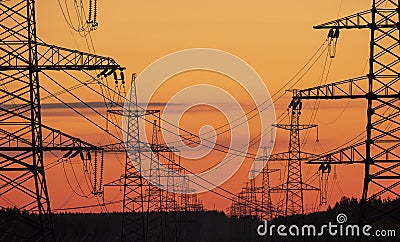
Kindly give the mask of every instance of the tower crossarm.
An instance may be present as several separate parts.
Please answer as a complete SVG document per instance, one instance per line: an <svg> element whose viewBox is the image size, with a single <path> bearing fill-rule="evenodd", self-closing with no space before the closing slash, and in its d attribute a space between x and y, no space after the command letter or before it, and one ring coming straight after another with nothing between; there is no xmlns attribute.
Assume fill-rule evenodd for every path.
<svg viewBox="0 0 400 242"><path fill-rule="evenodd" d="M330 28L339 29L354 29L377 28L390 28L395 27L397 23L393 20L393 16L397 16L397 9L382 9L378 8L376 9L372 9L364 11L344 17L325 23L318 25L314 26L315 29L332 29ZM376 11L376 19L374 25L372 19L373 11Z"/></svg>
<svg viewBox="0 0 400 242"><path fill-rule="evenodd" d="M319 126L317 125L313 125L315 124L309 125L302 125L298 124L300 125L284 124L275 124L272 126L274 126L281 129L288 130L292 130L294 127L294 129L303 130L308 129Z"/></svg>
<svg viewBox="0 0 400 242"><path fill-rule="evenodd" d="M43 151L68 151L79 150L84 151L99 150L103 149L82 140L76 137L72 136L53 128L44 125L42 126L43 138ZM0 151L28 151L32 150L32 143L29 138L30 133L29 130L29 126L22 125L19 129L13 132L10 132L4 129L0 128Z"/></svg>
<svg viewBox="0 0 400 242"><path fill-rule="evenodd" d="M101 146L104 150L104 152L109 153L126 153L126 148L124 143L122 142L118 142L116 143L108 144Z"/></svg>
<svg viewBox="0 0 400 242"><path fill-rule="evenodd" d="M111 72L117 69L125 69L118 64L114 59L84 52L48 44L41 42L37 42L38 65L37 67L40 71L45 70L108 70ZM0 71L15 70L29 70L29 50L27 41L0 41Z"/></svg>
<svg viewBox="0 0 400 242"><path fill-rule="evenodd" d="M330 152L326 154L322 154L306 162L308 164L327 164L325 163L334 164L344 164L363 163L365 160L365 141L338 150L333 152Z"/></svg>
<svg viewBox="0 0 400 242"><path fill-rule="evenodd" d="M366 161L365 148L366 142L364 141L326 154L319 155L305 163L309 164L344 164L365 163ZM400 154L398 154L398 150L400 147L400 140L382 140L381 138L385 134L381 134L373 139L374 146L376 151L371 158L373 163L397 163L400 159ZM384 146L386 143L390 143L390 147Z"/></svg>
<svg viewBox="0 0 400 242"><path fill-rule="evenodd" d="M49 127L45 125L42 125L43 139L44 150L58 150L62 151L79 150L83 150L87 151L94 150L103 150L102 148L82 140L80 138L74 137L59 130Z"/></svg>
<svg viewBox="0 0 400 242"><path fill-rule="evenodd" d="M108 109L107 112L110 113L121 116L137 116L139 117L148 115L159 114L160 112L160 110L131 110L125 109L127 110L121 109Z"/></svg>
<svg viewBox="0 0 400 242"><path fill-rule="evenodd" d="M149 144L152 152L165 152L169 153L170 152L179 152L179 150L175 148L164 145L158 144Z"/></svg>
<svg viewBox="0 0 400 242"><path fill-rule="evenodd" d="M25 171L34 167L25 159L18 159L15 157L25 157L36 148L33 148L31 140L29 139L30 131L29 126L23 125L13 132L10 132L0 127L0 171ZM61 158L73 158L79 154L81 155L81 159L85 159L83 153L83 152L98 151L96 150L102 151L102 148L98 147L73 136L64 133L56 129L43 125L42 128L43 140L41 150L46 151L55 151L64 152ZM18 152L19 156L14 156ZM86 157L90 157L88 153Z"/></svg>
<svg viewBox="0 0 400 242"><path fill-rule="evenodd" d="M296 186L288 186L288 184L286 183L284 183L277 186L273 187L270 188L270 192L273 193L279 193L287 191L294 191L303 190L301 191L308 190L312 190L316 191L320 190L320 189L316 187L309 184L304 183L300 183L294 185Z"/></svg>
<svg viewBox="0 0 400 242"><path fill-rule="evenodd" d="M292 98L305 99L331 99L352 98L361 98L365 97L366 93L368 92L367 87L364 86L368 84L368 79L365 77L360 77L356 78L323 85L310 88L303 89L298 91L297 95Z"/></svg>
<svg viewBox="0 0 400 242"><path fill-rule="evenodd" d="M374 86L374 90L373 94L368 93L368 76L363 76L365 77L360 77L346 80L305 89L299 90L296 96L292 97L295 99L356 99L361 98L365 99L370 97L370 94L374 98L400 98L400 92L388 84L381 83L375 82L377 85ZM382 76L378 78L391 78L388 76ZM397 81L398 76L395 77L393 76Z"/></svg>
<svg viewBox="0 0 400 242"><path fill-rule="evenodd" d="M255 161L262 161L268 159L268 161L286 161L290 160L289 154L291 154L288 152L284 152L280 153L272 154L269 156L261 156L256 158ZM318 157L318 155L305 152L300 152L299 154L299 158L295 158L303 161L306 160L308 161Z"/></svg>
<svg viewBox="0 0 400 242"><path fill-rule="evenodd" d="M179 152L179 150L173 147L169 147L165 145L159 145L151 144L144 142L140 142L141 145L140 150L142 152ZM124 142L116 142L118 143L107 144L100 147L105 150L104 151L104 152L111 153L125 153L128 151ZM130 150L131 152L136 151L137 151L137 147L135 150Z"/></svg>

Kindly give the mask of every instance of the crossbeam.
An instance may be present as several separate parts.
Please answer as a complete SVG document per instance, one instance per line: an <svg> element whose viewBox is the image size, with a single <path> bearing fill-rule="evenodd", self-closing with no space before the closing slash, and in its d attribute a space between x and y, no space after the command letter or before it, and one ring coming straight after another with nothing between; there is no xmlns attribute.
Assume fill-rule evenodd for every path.
<svg viewBox="0 0 400 242"><path fill-rule="evenodd" d="M354 14L341 18L328 22L318 25L314 26L315 29L332 29L330 28L339 29L354 29L377 28L391 28L396 27L397 22L392 18L398 14L397 9L371 9ZM372 19L373 12L376 12L377 21L376 19L375 23Z"/></svg>
<svg viewBox="0 0 400 242"><path fill-rule="evenodd" d="M37 42L38 66L38 71L51 70L108 70L111 72L118 69L121 70L126 69L114 61L114 59L84 52L48 44L41 42ZM0 71L17 70L29 70L29 60L28 58L29 50L27 41L13 42L15 41L2 41L0 48Z"/></svg>

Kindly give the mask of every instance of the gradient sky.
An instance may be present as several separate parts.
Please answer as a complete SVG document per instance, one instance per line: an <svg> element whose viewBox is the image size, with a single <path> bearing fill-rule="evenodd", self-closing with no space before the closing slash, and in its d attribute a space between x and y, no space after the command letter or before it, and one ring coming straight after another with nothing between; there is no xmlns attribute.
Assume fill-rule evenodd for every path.
<svg viewBox="0 0 400 242"><path fill-rule="evenodd" d="M126 77L133 72L139 73L148 65L167 54L189 48L214 48L234 54L250 64L260 75L271 93L278 91L305 63L325 40L328 31L311 29L313 25L325 22L369 8L369 1L342 1L338 0L320 1L294 1L290 0L278 1L197 1L98 1L98 16L99 28L91 33L97 54L113 57L119 63L127 68ZM323 101L315 121L319 126L319 145L315 144L315 132L312 131L305 150L312 152L323 152L338 146L365 130L365 104L361 102L333 101ZM338 42L337 55L332 64L327 82L332 82L359 76L366 73L365 66L368 56L368 31L342 31ZM88 51L85 39L69 28L64 19L57 1L37 1L37 21L38 35L47 43L80 50ZM170 79L167 84L154 99L155 102L165 102L176 91L194 83L207 83L218 85L232 93L247 110L254 107L242 90L232 86L227 77L211 73L185 73ZM98 130L66 109L44 109L44 120L46 124L97 144L102 141L104 135ZM49 187L53 208L58 208L96 203L95 199L78 198L69 188L62 167L47 173ZM352 166L346 166L337 168L337 177L342 187L334 186L328 202L333 203L343 195L360 197L362 184L362 167ZM183 117L181 126L195 133L210 120L220 115L214 110L206 112L197 107ZM325 54L295 87L300 88L315 86L320 83ZM248 180L247 173L252 161L247 160L238 173L222 186L235 193L239 192L243 182ZM118 178L122 172L121 157L106 156L105 173L105 182ZM225 209L231 202L210 193L199 195L208 208ZM286 151L288 133L278 131L274 152ZM197 170L212 165L221 157L217 154L213 154L199 167L194 164L187 164L190 169ZM284 112L291 98L288 93L284 98L276 102L276 114ZM306 101L304 105L303 118L304 122L308 122L315 101ZM76 90L77 94L89 101L103 101L97 96L89 94L84 90ZM114 191L106 191L105 200L119 199L122 193ZM317 167L303 166L304 176L309 177L316 172ZM51 73L67 87L71 85L60 73ZM312 193L306 200L306 207L311 207L317 195ZM72 188L77 186L70 169L66 167L66 172L72 182ZM87 114L104 126L105 122L82 108ZM271 182L276 185L280 183L278 173ZM73 98L63 95L63 101L76 102ZM252 137L256 136L259 128L255 125L252 131ZM73 12L73 1L67 1L71 12ZM49 84L52 91L57 89L43 79L43 84ZM218 119L213 125L224 123L224 119ZM118 210L120 205L110 206L110 210ZM55 102L50 99L45 102Z"/></svg>

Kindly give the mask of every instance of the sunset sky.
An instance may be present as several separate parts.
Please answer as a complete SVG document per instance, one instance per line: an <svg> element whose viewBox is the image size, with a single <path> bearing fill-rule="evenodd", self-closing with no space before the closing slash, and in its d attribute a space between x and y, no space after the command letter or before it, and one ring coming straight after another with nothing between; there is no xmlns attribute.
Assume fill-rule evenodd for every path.
<svg viewBox="0 0 400 242"><path fill-rule="evenodd" d="M314 30L312 26L367 9L371 1L343 1L339 0L319 1L242 1L197 1L98 1L98 29L90 33L97 54L112 57L126 69L128 80L133 72L140 74L146 67L158 59L173 52L190 48L210 48L225 51L237 56L253 67L261 77L272 95L279 91L296 73L325 41L327 34L326 30ZM355 137L365 129L365 102L346 101L322 101L315 121L319 126L319 145L315 141L316 137L315 130L311 132L304 150L310 152L324 152L339 146ZM365 75L367 71L365 67L368 56L369 31L349 31L343 30L338 41L336 58L332 59L327 58L327 65L331 62L328 78L322 77L326 55L326 51L310 71L297 83L296 88L303 88ZM37 22L38 36L47 43L84 51L89 51L84 38L67 25L57 1L37 1ZM184 73L169 79L152 100L159 103L167 102L175 92L194 84L205 84L216 85L232 94L247 111L255 107L249 96L228 77L215 73L197 71ZM96 144L106 143L101 131L69 110L54 107L43 109L43 119L45 124ZM46 173L53 209L97 204L96 199L79 198L68 185L62 166L58 166ZM331 205L344 195L360 197L363 175L361 166L337 166L337 177L340 187L335 183L328 199ZM200 127L207 125L217 127L226 123L226 118L219 112L200 105L184 114L179 126L198 135ZM105 166L104 183L117 179L123 172L123 158L107 154ZM235 194L239 192L248 175L252 160L247 158L239 172L222 186ZM199 195L208 209L224 209L230 205L230 201L209 192ZM222 155L214 151L199 163L183 162L194 171L198 171L217 164ZM279 130L273 152L287 151L289 132ZM276 116L284 113L290 101L290 92L275 102ZM86 101L102 102L102 98L82 88L73 92ZM303 123L308 123L315 101L305 101L302 116ZM62 74L48 72L66 87L76 84ZM111 187L105 194L105 200L122 199L121 192ZM303 165L305 180L317 171L317 166ZM106 122L88 110L79 109L104 127ZM73 187L77 189L76 180L69 165L65 171ZM306 208L311 207L317 197L316 193L306 194ZM256 122L250 124L251 138L259 134L260 127ZM76 21L73 1L67 1L72 20ZM60 96L65 102L79 102L65 93ZM60 90L43 78L42 84L55 91ZM281 182L278 174L272 177L271 185L277 185ZM217 140L224 144L229 141L229 136L220 136ZM110 211L121 209L121 204L107 206ZM256 153L258 146L250 148L250 153ZM81 165L75 164L76 169L82 174ZM49 98L43 103L52 103L57 101ZM334 184L332 172L329 183ZM231 115L228 107L224 115ZM56 159L49 156L47 162ZM274 166L283 168L282 163ZM100 108L101 112L105 115L105 110ZM100 211L96 209L81 211ZM116 122L122 122L118 116Z"/></svg>

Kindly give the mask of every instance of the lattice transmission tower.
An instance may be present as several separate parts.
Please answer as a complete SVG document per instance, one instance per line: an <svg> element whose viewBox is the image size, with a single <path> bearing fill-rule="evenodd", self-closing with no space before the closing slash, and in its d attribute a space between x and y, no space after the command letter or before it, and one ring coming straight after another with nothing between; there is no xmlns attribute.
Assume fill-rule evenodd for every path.
<svg viewBox="0 0 400 242"><path fill-rule="evenodd" d="M400 43L399 34L400 22L399 1L383 0L373 0L371 9L316 26L315 29L328 29L338 31L342 29L366 29L370 31L369 54L369 70L367 75L324 85L301 90L293 100L310 99L360 99L366 101L366 131L364 140L344 148L322 155L311 162L318 164L364 164L364 177L361 204L360 219L364 220L367 213L378 217L384 215L370 201L384 196L398 198L400 197L400 99Z"/></svg>
<svg viewBox="0 0 400 242"><path fill-rule="evenodd" d="M136 74L132 75L131 91L127 100L129 103L126 108L112 109L106 110L110 113L125 117L126 122L125 133L126 137L125 142L119 143L105 147L106 151L111 152L119 152L125 154L125 165L124 174L119 178L106 184L105 187L113 187L111 186L123 187L122 223L121 230L121 241L147 241L147 222L146 213L147 209L146 205L149 204L148 198L146 204L146 198L150 194L146 194L149 184L142 174L142 160L145 153L149 153L145 157L150 157L152 150L150 144L140 142L140 135L139 118L143 117L147 115L159 114L160 110L144 110L139 108L137 103L136 82Z"/></svg>
<svg viewBox="0 0 400 242"><path fill-rule="evenodd" d="M139 107L137 99L136 80L136 75L133 73L130 93L126 100L129 104L124 107L120 105L117 109L113 108L108 110L109 113L125 117L124 142L102 146L106 152L116 152L125 154L125 170L123 175L119 178L104 185L107 187L123 187L124 195L123 199L121 241L165 241L166 237L167 224L167 218L166 213L170 212L189 211L202 211L203 207L201 203L197 198L196 194L186 194L190 192L188 176L183 173L184 169L179 163L175 161L174 155L178 150L163 144L162 140L159 134L161 130L160 117L160 110L145 110ZM143 119L150 122L146 116L155 116L152 125L152 142L148 143L141 141L142 135L140 132L139 120ZM149 167L142 167L145 160L150 162ZM166 180L165 186L161 180Z"/></svg>
<svg viewBox="0 0 400 242"><path fill-rule="evenodd" d="M308 161L318 156L316 155L302 151L300 135L300 131L318 127L315 124L305 125L300 124L300 119L302 107L302 102L298 99L293 99L289 106L290 114L290 124L274 124L275 127L290 131L289 139L288 152L276 153L267 156L265 150L263 156L257 157L254 161L256 168L256 164L261 162L262 172L262 182L261 186L255 186L255 179L250 180L250 182L246 182L238 196L237 200L234 200L228 210L228 214L235 217L248 216L256 216L263 220L270 220L278 215L282 215L286 217L291 215L304 214L304 191L320 191L321 189L304 182L302 172L302 162ZM285 182L277 186L270 187L270 181L269 174L279 171L279 169L269 169L268 162L284 161L287 162L287 176ZM271 193L285 193L284 204L272 203ZM297 96L297 90L293 90L293 96ZM321 201L325 197L321 195ZM262 208L257 210L257 207Z"/></svg>
<svg viewBox="0 0 400 242"><path fill-rule="evenodd" d="M304 125L300 124L300 117L302 108L302 104L300 100L296 99L291 102L289 106L290 116L290 124L276 124L273 126L290 132L288 151L283 153L274 154L268 157L268 161L286 161L287 165L286 182L274 187L269 188L272 193L281 192L285 193L285 199L284 203L283 214L285 217L297 214L304 214L304 191L319 191L319 188L313 186L304 182L303 180L302 167L301 163L315 156L314 154L307 153L302 151L300 136L300 131L317 127L315 124ZM297 90L293 90L293 95L296 95Z"/></svg>
<svg viewBox="0 0 400 242"><path fill-rule="evenodd" d="M271 195L271 191L270 176L273 173L280 172L280 169L273 169L269 168L267 152L268 147L264 147L263 157L258 157L254 160L258 160L262 162L262 166L263 168L261 172L262 176L261 191L261 206L265 211L261 211L260 214L260 219L263 221L267 220L271 220L274 218L277 213L276 208L273 203Z"/></svg>
<svg viewBox="0 0 400 242"><path fill-rule="evenodd" d="M67 152L62 156L66 158L79 154L83 157L82 151L101 150L100 148L42 124L41 101L40 94L43 90L38 79L42 73L53 70L61 71L76 70L110 70L107 73L123 68L112 59L78 51L47 44L37 37L35 4L33 0L10 0L0 2L0 119L0 198L5 201L10 201L18 210L36 214L38 216L20 216L20 221L25 222L27 227L18 235L21 240L55 240L54 229L50 206L50 200L46 182L44 156L46 152L52 151ZM9 225L1 223L0 228L0 233L5 234ZM8 206L0 205L3 209Z"/></svg>
<svg viewBox="0 0 400 242"><path fill-rule="evenodd" d="M237 218L242 217L251 216L259 218L261 220L271 220L278 214L273 204L271 196L270 187L270 175L281 170L279 169L270 169L268 164L267 147L264 147L264 151L262 156L255 158L255 162L262 162L261 171L254 167L250 172L254 173L259 171L261 175L261 183L257 183L256 179L253 175L249 182L245 182L242 190L238 193L237 197L233 197L231 206L227 210L228 216Z"/></svg>

